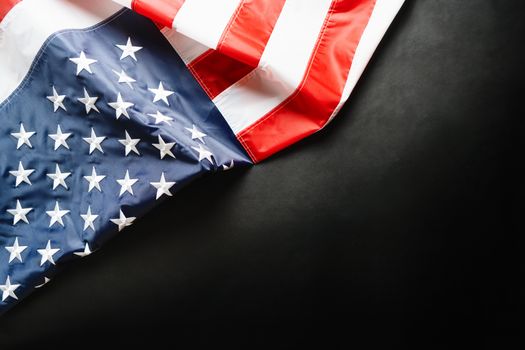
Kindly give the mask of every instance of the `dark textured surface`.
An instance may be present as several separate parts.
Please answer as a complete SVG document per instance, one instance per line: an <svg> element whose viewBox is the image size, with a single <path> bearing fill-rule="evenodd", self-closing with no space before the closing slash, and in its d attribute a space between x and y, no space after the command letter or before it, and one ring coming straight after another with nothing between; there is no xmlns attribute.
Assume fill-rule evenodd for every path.
<svg viewBox="0 0 525 350"><path fill-rule="evenodd" d="M211 176L191 185L90 257L70 266L46 287L0 319L0 343L11 345L129 345L148 338L166 340L172 344L210 345L244 343L248 349L267 341L276 349L312 341L344 343L344 349L357 340L428 344L451 344L455 335L470 343L477 340L502 345L517 333L520 270L518 233L524 233L525 190L523 41L525 6L521 1L459 0L408 0L380 47L362 79L340 116L320 133L252 169Z"/></svg>

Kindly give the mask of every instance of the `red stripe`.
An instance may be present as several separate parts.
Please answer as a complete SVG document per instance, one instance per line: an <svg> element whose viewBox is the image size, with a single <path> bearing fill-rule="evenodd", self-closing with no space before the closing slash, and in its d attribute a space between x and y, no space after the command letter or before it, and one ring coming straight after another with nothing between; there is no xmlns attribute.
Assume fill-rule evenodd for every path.
<svg viewBox="0 0 525 350"><path fill-rule="evenodd" d="M250 154L254 162L258 162L286 147L317 131L326 123L339 102L345 85L356 48L370 17L375 4L375 0L334 0L326 19L324 27L319 37L306 74L300 86L291 96L272 111L255 123L238 134L238 138Z"/></svg>
<svg viewBox="0 0 525 350"><path fill-rule="evenodd" d="M189 68L208 94L212 99L250 72L257 66L286 0L242 0L219 41L217 51L209 51L190 63Z"/></svg>
<svg viewBox="0 0 525 350"><path fill-rule="evenodd" d="M253 67L238 61L215 50L209 50L191 62L188 67L198 81L212 100L215 97L227 88L236 82L254 69Z"/></svg>
<svg viewBox="0 0 525 350"><path fill-rule="evenodd" d="M149 18L160 25L172 28L173 20L184 2L184 0L133 0L132 5L132 9L138 13L143 15Z"/></svg>
<svg viewBox="0 0 525 350"><path fill-rule="evenodd" d="M284 5L285 0L242 0L239 5L235 13L232 17L217 46L217 50L229 56L254 67L257 66Z"/></svg>
<svg viewBox="0 0 525 350"><path fill-rule="evenodd" d="M0 21L3 20L3 19L5 16L15 5L21 1L22 0L0 0Z"/></svg>

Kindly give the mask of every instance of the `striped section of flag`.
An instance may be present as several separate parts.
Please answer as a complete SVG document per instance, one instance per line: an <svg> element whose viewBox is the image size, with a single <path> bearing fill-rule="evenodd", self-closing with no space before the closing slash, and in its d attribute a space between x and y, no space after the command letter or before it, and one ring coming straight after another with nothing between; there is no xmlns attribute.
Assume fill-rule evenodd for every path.
<svg viewBox="0 0 525 350"><path fill-rule="evenodd" d="M255 162L259 161L324 127L336 114L348 98L379 42L405 0L234 0L187 0L177 2L176 8L164 22L170 29L164 29L165 34L203 88L212 99ZM148 11L139 11L157 21L163 0L126 1L124 5L135 9L138 3L149 2Z"/></svg>
<svg viewBox="0 0 525 350"><path fill-rule="evenodd" d="M322 128L332 119L347 99L371 56L404 0L173 0L114 0L122 5L150 18L161 27L164 34L182 58L196 79L218 108L253 160L257 162ZM4 15L18 0L2 1L0 14ZM17 84L2 87L6 97ZM55 31L51 27L48 33L43 33L43 39ZM76 23L71 23L72 28L77 27Z"/></svg>

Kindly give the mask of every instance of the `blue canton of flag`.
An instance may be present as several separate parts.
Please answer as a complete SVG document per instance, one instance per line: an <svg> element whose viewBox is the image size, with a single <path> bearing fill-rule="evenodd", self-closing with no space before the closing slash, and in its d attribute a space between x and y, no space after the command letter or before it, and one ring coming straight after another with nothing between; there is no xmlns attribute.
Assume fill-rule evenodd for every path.
<svg viewBox="0 0 525 350"><path fill-rule="evenodd" d="M4 312L18 300L49 281L58 265L68 260L88 255L113 235L130 225L162 199L168 198L190 180L206 172L220 171L252 163L221 115L154 24L125 9L94 28L58 32L46 41L21 85L0 107L0 294L0 313Z"/></svg>

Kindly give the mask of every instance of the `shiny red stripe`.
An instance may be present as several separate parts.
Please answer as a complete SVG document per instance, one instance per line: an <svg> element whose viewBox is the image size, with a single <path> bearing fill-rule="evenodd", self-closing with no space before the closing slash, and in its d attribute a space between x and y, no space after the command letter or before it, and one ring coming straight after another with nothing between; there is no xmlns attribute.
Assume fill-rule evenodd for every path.
<svg viewBox="0 0 525 350"><path fill-rule="evenodd" d="M215 50L209 50L191 62L188 67L203 88L211 99L215 97L227 88L236 82L254 69L253 67L238 61Z"/></svg>
<svg viewBox="0 0 525 350"><path fill-rule="evenodd" d="M284 5L285 0L242 0L239 5L235 13L232 17L221 38L217 47L218 51L254 67L257 66Z"/></svg>
<svg viewBox="0 0 525 350"><path fill-rule="evenodd" d="M3 20L3 19L5 16L15 5L21 1L22 0L0 0L0 21Z"/></svg>
<svg viewBox="0 0 525 350"><path fill-rule="evenodd" d="M155 22L163 26L171 28L174 20L175 16L181 7L185 0L133 0L132 5L132 9L138 13L143 15L149 18Z"/></svg>
<svg viewBox="0 0 525 350"><path fill-rule="evenodd" d="M345 85L356 48L371 15L375 4L375 0L334 0L328 15L309 64L307 72L299 88L287 99L277 107L258 121L238 134L238 138L247 150L254 162L258 162L286 147L317 131L326 123L339 102Z"/></svg>
<svg viewBox="0 0 525 350"><path fill-rule="evenodd" d="M191 62L189 68L208 94L212 99L253 70L258 64L262 54L284 5L285 0L242 0L219 41L217 50L208 52Z"/></svg>

